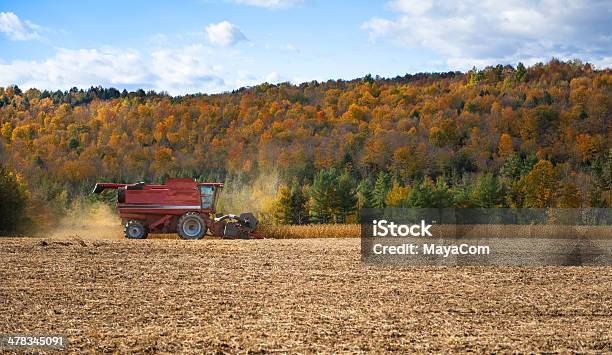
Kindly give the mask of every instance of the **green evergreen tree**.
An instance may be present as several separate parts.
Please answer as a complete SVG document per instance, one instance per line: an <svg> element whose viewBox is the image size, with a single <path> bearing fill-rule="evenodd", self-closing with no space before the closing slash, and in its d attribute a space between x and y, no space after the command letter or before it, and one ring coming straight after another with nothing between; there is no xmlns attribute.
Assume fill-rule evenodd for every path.
<svg viewBox="0 0 612 355"><path fill-rule="evenodd" d="M387 172L381 171L378 175L376 180L372 194L372 208L382 208L386 207L385 199L390 189L390 178Z"/></svg>
<svg viewBox="0 0 612 355"><path fill-rule="evenodd" d="M302 188L297 180L293 180L290 197L291 197L292 223L295 224L303 224L308 223L308 212L306 208L307 199L303 192Z"/></svg>
<svg viewBox="0 0 612 355"><path fill-rule="evenodd" d="M451 191L446 183L443 178L439 177L437 180L432 192L432 200L430 206L423 206L425 207L440 208L444 208L451 207L453 202L453 197Z"/></svg>
<svg viewBox="0 0 612 355"><path fill-rule="evenodd" d="M452 205L457 208L469 208L473 207L472 202L470 198L470 187L464 184L460 185L455 185L452 190Z"/></svg>
<svg viewBox="0 0 612 355"><path fill-rule="evenodd" d="M522 165L521 176L523 176L529 173L532 169L538 162L539 160L535 154L533 153L532 153L528 155L523 160Z"/></svg>
<svg viewBox="0 0 612 355"><path fill-rule="evenodd" d="M311 221L318 223L333 223L339 201L335 190L338 181L336 173L334 169L328 169L326 170L321 170L316 174L312 185L309 192L311 200L310 207L310 213Z"/></svg>
<svg viewBox="0 0 612 355"><path fill-rule="evenodd" d="M419 183L415 183L413 187L408 195L405 205L409 208L429 208L433 207L434 201L434 190L432 186L424 181Z"/></svg>
<svg viewBox="0 0 612 355"><path fill-rule="evenodd" d="M515 74L515 78L517 82L523 82L526 78L527 71L526 68L522 62L519 62L517 66Z"/></svg>
<svg viewBox="0 0 612 355"><path fill-rule="evenodd" d="M500 175L504 178L501 189L505 195L505 201L500 203L513 208L521 208L524 204L524 195L522 192L522 185L520 182L521 178L528 174L538 161L537 157L533 154L531 154L522 159L518 153L514 152L509 155L500 170Z"/></svg>
<svg viewBox="0 0 612 355"><path fill-rule="evenodd" d="M27 219L26 212L27 202L28 198L25 186L19 183L15 175L0 165L0 233L13 233L26 228Z"/></svg>
<svg viewBox="0 0 612 355"><path fill-rule="evenodd" d="M512 180L516 180L522 175L523 171L523 162L519 154L514 152L509 154L505 161L500 170L501 175L508 178Z"/></svg>
<svg viewBox="0 0 612 355"><path fill-rule="evenodd" d="M492 208L499 207L503 204L504 196L502 187L497 177L490 173L488 173L478 177L470 194L470 206L481 208Z"/></svg>
<svg viewBox="0 0 612 355"><path fill-rule="evenodd" d="M500 169L501 176L508 178L512 180L516 180L530 172L533 167L538 161L538 160L534 153L529 155L522 159L519 154L513 151L506 159L506 160Z"/></svg>
<svg viewBox="0 0 612 355"><path fill-rule="evenodd" d="M280 188L276 203L274 210L274 218L277 223L282 224L303 224L308 222L308 213L306 209L306 198L303 193L301 187L296 180L293 180L291 187L283 186Z"/></svg>
<svg viewBox="0 0 612 355"><path fill-rule="evenodd" d="M372 208L373 195L374 185L370 177L366 177L365 179L361 180L357 187L357 208Z"/></svg>
<svg viewBox="0 0 612 355"><path fill-rule="evenodd" d="M354 162L352 157L350 153L347 150L344 155L341 162L340 163L340 168L343 169L347 170L352 172L354 168Z"/></svg>
<svg viewBox="0 0 612 355"><path fill-rule="evenodd" d="M612 207L612 148L605 154L595 159L591 165L592 177L591 187L589 188L588 195L591 205L591 206L600 208L607 207Z"/></svg>
<svg viewBox="0 0 612 355"><path fill-rule="evenodd" d="M355 181L346 169L337 179L337 202L338 200L337 212L335 218L337 223L345 223L349 215L356 211L357 203L357 197Z"/></svg>

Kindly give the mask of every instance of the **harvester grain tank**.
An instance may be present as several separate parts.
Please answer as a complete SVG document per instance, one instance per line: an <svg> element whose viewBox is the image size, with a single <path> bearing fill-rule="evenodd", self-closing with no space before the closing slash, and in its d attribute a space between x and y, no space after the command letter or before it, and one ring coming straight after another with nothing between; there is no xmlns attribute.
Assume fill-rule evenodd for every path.
<svg viewBox="0 0 612 355"><path fill-rule="evenodd" d="M223 183L207 182L199 183L189 178L173 178L166 180L164 184L147 184L143 182L130 184L112 183L97 183L94 188L93 193L100 193L106 189L117 189L117 211L122 220L125 237L132 239L144 239L151 233L170 233L177 232L181 239L200 239L208 234L219 237L237 239L247 239L256 238L255 230L258 222L253 213L243 213L239 215L216 215L216 205Z"/></svg>

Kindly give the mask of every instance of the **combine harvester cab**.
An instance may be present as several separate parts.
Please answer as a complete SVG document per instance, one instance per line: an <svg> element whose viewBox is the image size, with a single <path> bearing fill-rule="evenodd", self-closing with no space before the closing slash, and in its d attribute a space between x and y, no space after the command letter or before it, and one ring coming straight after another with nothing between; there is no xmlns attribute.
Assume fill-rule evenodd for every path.
<svg viewBox="0 0 612 355"><path fill-rule="evenodd" d="M252 239L258 237L254 234L258 221L252 213L243 213L239 215L228 215L216 216L215 206L220 192L223 187L223 183L200 183L188 178L173 178L160 185L141 182L132 184L102 183L96 183L93 193L100 193L106 189L117 189L117 210L124 226L125 237L131 239L145 239L149 233L172 233L177 232L181 239L201 239L208 233L214 236L235 239Z"/></svg>

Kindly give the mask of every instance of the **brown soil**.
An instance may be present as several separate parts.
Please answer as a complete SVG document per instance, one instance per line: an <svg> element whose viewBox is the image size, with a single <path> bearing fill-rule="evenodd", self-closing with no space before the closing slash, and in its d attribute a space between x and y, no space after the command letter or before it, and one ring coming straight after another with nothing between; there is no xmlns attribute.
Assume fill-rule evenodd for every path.
<svg viewBox="0 0 612 355"><path fill-rule="evenodd" d="M56 333L68 335L68 351L121 352L235 352L239 351L334 352L379 352L384 351L453 352L569 351L612 352L612 267L496 268L492 267L402 268L365 267L360 261L359 239L227 240L184 241L180 240L86 240L74 239L0 239L0 333Z"/></svg>

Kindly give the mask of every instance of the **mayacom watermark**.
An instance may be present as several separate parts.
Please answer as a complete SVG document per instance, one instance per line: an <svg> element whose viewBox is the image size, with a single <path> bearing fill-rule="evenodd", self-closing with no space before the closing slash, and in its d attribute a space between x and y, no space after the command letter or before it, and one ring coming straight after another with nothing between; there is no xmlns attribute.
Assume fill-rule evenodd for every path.
<svg viewBox="0 0 612 355"><path fill-rule="evenodd" d="M438 245L425 243L421 245L415 244L385 245L377 242L372 249L373 253L377 255L417 255L421 253L427 255L439 255L446 258L452 255L490 255L490 247L487 245L472 245L463 243L458 245Z"/></svg>
<svg viewBox="0 0 612 355"><path fill-rule="evenodd" d="M398 245L387 245L380 243L373 244L372 252L376 255L417 255L421 253L425 255L439 255L446 258L452 255L486 255L490 254L490 247L487 245L470 245L465 243L448 245L439 245L432 243L415 244L411 243L405 243ZM372 237L433 237L430 230L433 225L429 224L422 220L417 224L399 224L384 219L372 221L373 232Z"/></svg>
<svg viewBox="0 0 612 355"><path fill-rule="evenodd" d="M361 237L362 259L366 264L381 265L584 265L612 265L612 215L608 209L366 209L361 211Z"/></svg>

